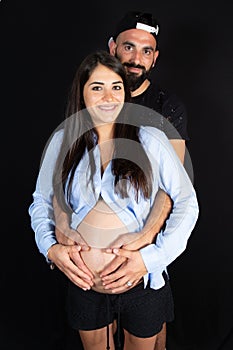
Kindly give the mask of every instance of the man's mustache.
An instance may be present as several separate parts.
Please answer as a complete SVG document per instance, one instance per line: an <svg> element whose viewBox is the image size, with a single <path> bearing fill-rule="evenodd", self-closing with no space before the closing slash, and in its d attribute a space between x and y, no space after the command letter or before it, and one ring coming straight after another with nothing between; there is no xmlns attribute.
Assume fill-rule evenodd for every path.
<svg viewBox="0 0 233 350"><path fill-rule="evenodd" d="M133 63L130 63L126 62L122 64L125 65L123 66L134 68L138 68L144 70L145 70L145 67L138 64L139 65L137 65Z"/></svg>

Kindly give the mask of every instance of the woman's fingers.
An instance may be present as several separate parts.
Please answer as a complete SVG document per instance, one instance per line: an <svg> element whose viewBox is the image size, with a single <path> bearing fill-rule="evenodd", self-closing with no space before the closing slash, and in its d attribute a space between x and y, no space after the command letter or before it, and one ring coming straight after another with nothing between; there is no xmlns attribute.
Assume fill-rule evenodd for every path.
<svg viewBox="0 0 233 350"><path fill-rule="evenodd" d="M123 249L113 249L113 253L117 254L117 258L124 258L125 262L115 271L109 274L102 276L102 282L106 290L110 290L111 292L116 293L123 291L130 287L134 286L147 272L147 271L139 251L130 251Z"/></svg>
<svg viewBox="0 0 233 350"><path fill-rule="evenodd" d="M113 272L115 271L120 268L120 267L126 260L126 258L122 257L117 257L111 261L107 267L106 266L102 272L101 272L100 276L101 278L108 275L115 273Z"/></svg>
<svg viewBox="0 0 233 350"><path fill-rule="evenodd" d="M76 245L69 247L69 255L72 261L75 265L76 266L86 275L88 275L91 280L93 278L93 274L92 273L88 268L84 262L81 256L80 255L80 251L82 250L82 246L78 244L79 245Z"/></svg>
<svg viewBox="0 0 233 350"><path fill-rule="evenodd" d="M50 248L51 249L50 256L51 254L51 259L58 268L75 284L81 288L86 289L90 289L93 285L93 275L87 267L83 261L79 253L81 249L81 246L74 245L72 246L66 246L59 244L57 244Z"/></svg>

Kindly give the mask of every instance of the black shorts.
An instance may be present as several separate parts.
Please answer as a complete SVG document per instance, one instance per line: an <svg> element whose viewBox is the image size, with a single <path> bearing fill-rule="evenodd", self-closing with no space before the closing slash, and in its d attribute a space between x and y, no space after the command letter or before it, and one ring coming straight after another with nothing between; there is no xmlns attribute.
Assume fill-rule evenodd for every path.
<svg viewBox="0 0 233 350"><path fill-rule="evenodd" d="M84 291L70 282L69 285L67 299L67 311L69 324L73 329L80 330L93 330L105 327L116 319L122 328L126 329L129 333L138 337L145 338L153 336L161 330L164 322L171 322L174 318L174 309L172 293L167 276L165 276L165 286L157 290L148 287L144 289L143 282L128 291L120 294L105 294L96 292L92 290Z"/></svg>

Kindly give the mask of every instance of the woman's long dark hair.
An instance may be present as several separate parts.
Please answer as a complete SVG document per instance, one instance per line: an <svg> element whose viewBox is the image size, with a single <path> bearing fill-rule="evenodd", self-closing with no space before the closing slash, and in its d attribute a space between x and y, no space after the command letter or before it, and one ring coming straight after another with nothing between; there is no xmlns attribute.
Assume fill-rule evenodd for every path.
<svg viewBox="0 0 233 350"><path fill-rule="evenodd" d="M112 70L122 78L125 92L125 102L130 102L130 92L124 67L117 58L102 50L99 50L88 55L82 62L77 71L72 84L68 100L65 116L63 142L60 150L55 168L53 179L54 192L57 198L59 205L65 210L72 210L70 203L71 190L74 177L75 171L86 150L88 151L90 163L92 187L93 185L93 176L96 170L93 154L93 150L98 142L98 136L96 132L90 115L86 108L83 96L84 86L90 77L95 68L100 64ZM127 181L119 181L122 180L129 180L135 191L137 200L140 191L145 198L149 198L152 186L152 172L150 162L141 144L139 137L139 127L130 122L128 104L126 103L123 107L115 123L113 136L114 142L114 153L112 163L112 172L115 177L115 191L123 198L128 197L127 188ZM123 140L130 140L126 148ZM131 160L135 158L135 162Z"/></svg>

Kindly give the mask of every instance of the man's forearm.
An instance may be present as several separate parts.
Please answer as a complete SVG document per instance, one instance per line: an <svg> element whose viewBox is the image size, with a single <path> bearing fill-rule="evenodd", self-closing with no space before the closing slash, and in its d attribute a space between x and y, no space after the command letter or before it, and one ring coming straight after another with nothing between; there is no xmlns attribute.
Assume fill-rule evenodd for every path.
<svg viewBox="0 0 233 350"><path fill-rule="evenodd" d="M55 221L56 226L55 227L55 233L57 241L62 244L67 245L72 245L77 243L78 242L85 244L80 238L78 232L70 228L70 218L68 214L62 210L57 201L56 197L54 196L53 200L53 204Z"/></svg>
<svg viewBox="0 0 233 350"><path fill-rule="evenodd" d="M56 226L62 233L65 233L67 229L70 225L70 222L68 214L62 210L57 201L56 196L54 196L53 199L53 204L54 214Z"/></svg>
<svg viewBox="0 0 233 350"><path fill-rule="evenodd" d="M156 195L151 211L145 225L140 234L135 234L135 239L130 240L130 242L123 245L126 249L135 250L139 249L153 242L163 226L169 214L172 207L172 202L170 198L164 191L160 189ZM69 217L66 212L62 211L57 201L55 196L53 200L54 212L56 227L55 231L56 237L58 242L64 244L75 244L75 241L79 241L78 233L70 228Z"/></svg>
<svg viewBox="0 0 233 350"><path fill-rule="evenodd" d="M160 189L156 195L151 211L144 227L140 232L140 234L135 234L136 238L132 240L128 243L124 245L125 249L133 250L137 250L153 242L163 226L170 213L172 206L172 202L170 198L164 191Z"/></svg>
<svg viewBox="0 0 233 350"><path fill-rule="evenodd" d="M151 244L155 240L156 236L160 231L169 215L172 208L172 201L168 195L164 191L160 189L157 194L154 201L152 208L145 225L140 234L136 236L136 239L123 246L127 249L133 250L139 249L146 245ZM170 140L170 141L182 164L184 164L185 148L185 140L180 139Z"/></svg>
<svg viewBox="0 0 233 350"><path fill-rule="evenodd" d="M152 207L150 213L148 217L145 225L141 232L145 234L154 235L158 233L160 231L169 215L170 212L172 207L172 201L170 198L163 190L159 189L158 193L157 193Z"/></svg>

